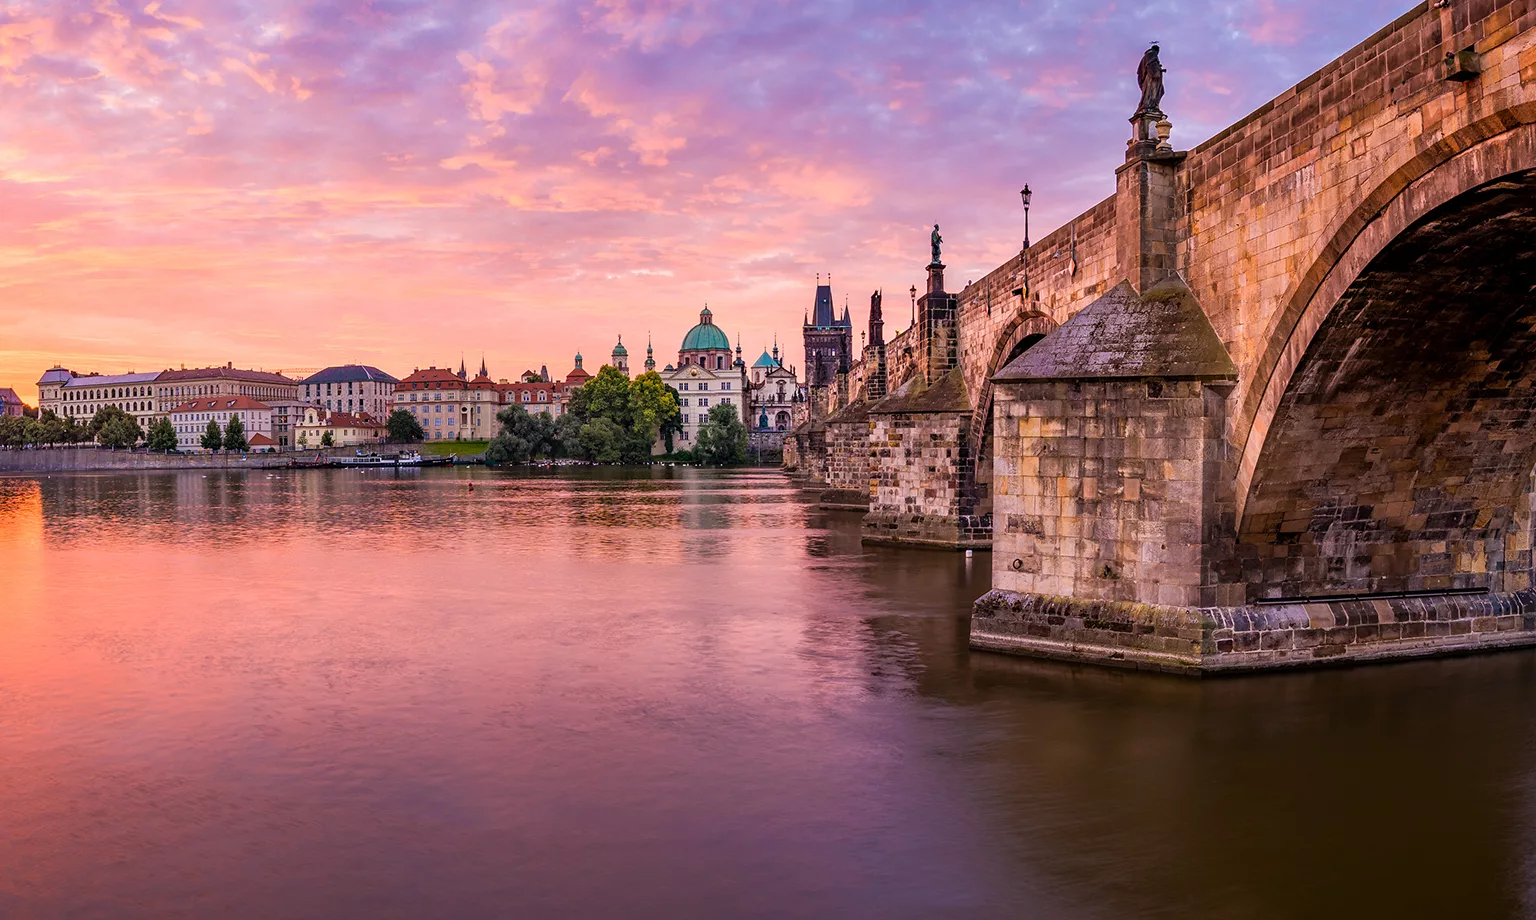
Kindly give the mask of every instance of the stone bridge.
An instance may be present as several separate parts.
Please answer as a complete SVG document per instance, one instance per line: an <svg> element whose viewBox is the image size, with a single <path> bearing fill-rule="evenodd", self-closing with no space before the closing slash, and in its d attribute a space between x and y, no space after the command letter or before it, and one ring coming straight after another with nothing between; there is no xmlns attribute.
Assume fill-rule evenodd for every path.
<svg viewBox="0 0 1536 920"><path fill-rule="evenodd" d="M1441 0L1419 6L1245 119L1191 151L1177 151L1137 118L1115 194L956 295L944 292L942 266L932 265L916 328L888 343L874 343L825 398L823 415L799 429L789 461L826 485L829 504L868 505L865 538L993 548L994 591L976 604L971 643L982 648L1196 673L1489 649L1536 643L1532 540L1536 501L1536 4L1528 0Z"/></svg>

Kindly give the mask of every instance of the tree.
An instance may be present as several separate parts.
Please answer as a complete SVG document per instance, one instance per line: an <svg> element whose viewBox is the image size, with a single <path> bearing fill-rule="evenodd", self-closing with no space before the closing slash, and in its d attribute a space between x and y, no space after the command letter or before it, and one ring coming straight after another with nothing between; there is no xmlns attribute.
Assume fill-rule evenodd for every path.
<svg viewBox="0 0 1536 920"><path fill-rule="evenodd" d="M98 410L87 425L87 429L90 439L98 439L101 432L113 419L122 418L132 419L124 410L117 406L104 406Z"/></svg>
<svg viewBox="0 0 1536 920"><path fill-rule="evenodd" d="M635 463L648 461L654 444L661 439L663 430L676 426L680 429L681 414L677 394L664 383L657 372L651 371L634 378L629 388L630 435L625 451L625 461Z"/></svg>
<svg viewBox="0 0 1536 920"><path fill-rule="evenodd" d="M232 415L228 422L223 435L223 447L230 451L248 451L249 445L244 431L242 419L237 415Z"/></svg>
<svg viewBox="0 0 1536 920"><path fill-rule="evenodd" d="M174 426L168 418L161 418L150 427L147 434L147 443L150 450L158 452L169 452L175 450L178 445L177 433Z"/></svg>
<svg viewBox="0 0 1536 920"><path fill-rule="evenodd" d="M391 412L386 421L388 440L395 443L406 443L419 442L425 440L425 432L416 417L410 412L404 409L396 409Z"/></svg>
<svg viewBox="0 0 1536 920"><path fill-rule="evenodd" d="M573 413L567 412L556 419L553 424L553 444L556 456L573 457L580 457L584 456L581 446L580 437L583 421Z"/></svg>
<svg viewBox="0 0 1536 920"><path fill-rule="evenodd" d="M333 447L335 443L333 433L330 429L323 432L319 446L322 448L329 448Z"/></svg>
<svg viewBox="0 0 1536 920"><path fill-rule="evenodd" d="M21 447L26 443L25 432L29 419L19 416L0 416L0 446Z"/></svg>
<svg viewBox="0 0 1536 920"><path fill-rule="evenodd" d="M301 449L308 449L308 436L306 432L301 432L298 437L297 444Z"/></svg>
<svg viewBox="0 0 1536 920"><path fill-rule="evenodd" d="M543 413L530 413L519 404L506 408L496 416L502 427L488 447L486 453L486 461L493 464L512 463L524 463L537 456L553 456L556 451L556 426L552 418Z"/></svg>
<svg viewBox="0 0 1536 920"><path fill-rule="evenodd" d="M622 460L626 431L611 419L599 417L582 426L579 438L582 453L587 459L603 463L616 463Z"/></svg>
<svg viewBox="0 0 1536 920"><path fill-rule="evenodd" d="M134 418L119 410L119 414L109 418L97 433L97 439L102 445L113 449L133 447L143 436L142 429ZM46 423L40 423L46 429Z"/></svg>
<svg viewBox="0 0 1536 920"><path fill-rule="evenodd" d="M210 419L200 442L203 449L210 451L217 451L223 446L222 432L216 420Z"/></svg>
<svg viewBox="0 0 1536 920"><path fill-rule="evenodd" d="M717 466L740 465L747 461L748 436L746 427L740 419L737 407L729 403L722 403L711 408L705 422L700 428L694 453L701 462Z"/></svg>
<svg viewBox="0 0 1536 920"><path fill-rule="evenodd" d="M684 430L680 411L676 411L660 426L659 437L664 443L665 450L669 454L673 453L676 436L682 434ZM668 384L666 388L674 407L680 406L681 402L679 392Z"/></svg>
<svg viewBox="0 0 1536 920"><path fill-rule="evenodd" d="M584 384L571 398L571 410L585 423L601 418L607 419L626 429L630 426L631 418L629 399L630 380L614 367L604 365L596 376Z"/></svg>

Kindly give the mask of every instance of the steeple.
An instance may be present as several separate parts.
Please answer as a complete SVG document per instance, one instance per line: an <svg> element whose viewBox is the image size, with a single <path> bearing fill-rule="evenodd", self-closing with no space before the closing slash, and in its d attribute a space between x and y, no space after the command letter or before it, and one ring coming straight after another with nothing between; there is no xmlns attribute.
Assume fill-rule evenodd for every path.
<svg viewBox="0 0 1536 920"><path fill-rule="evenodd" d="M489 376L484 354L482 352L482 361L478 372L479 376L485 377Z"/></svg>
<svg viewBox="0 0 1536 920"><path fill-rule="evenodd" d="M456 375L462 380L467 379L467 369L463 355L461 352L461 365Z"/></svg>
<svg viewBox="0 0 1536 920"><path fill-rule="evenodd" d="M648 338L646 354L644 365L646 372L650 372L655 370L656 364L653 353L652 341L650 333L648 331Z"/></svg>

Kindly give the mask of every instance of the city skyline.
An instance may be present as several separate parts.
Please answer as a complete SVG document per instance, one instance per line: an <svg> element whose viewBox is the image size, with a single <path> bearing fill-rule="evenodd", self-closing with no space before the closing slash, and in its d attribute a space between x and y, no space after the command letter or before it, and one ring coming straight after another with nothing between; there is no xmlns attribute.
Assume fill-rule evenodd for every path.
<svg viewBox="0 0 1536 920"><path fill-rule="evenodd" d="M951 283L957 288L1017 251L1023 228L1016 187L1033 185L1035 238L1112 191L1112 169L1136 93L1124 63L1163 38L1175 145L1189 148L1275 96L1401 10L1375 0L1340 11L1317 3L1177 4L1126 13L1105 2L1067 16L1050 7L983 5L960 14L918 4L809 7L614 2L485 9L475 4L400 3L387 12L330 4L97 3L65 13L50 3L13 4L0 22L0 113L10 129L0 146L1 384L33 398L38 372L54 363L103 372L214 363L270 368L360 362L400 371L460 353L496 355L516 369L609 348L616 333L668 342L707 301L749 353L778 336L790 348L820 272L860 319L871 291L920 285L929 224L944 225ZM894 330L906 326L899 295L886 304ZM947 43L967 54L929 54Z"/></svg>

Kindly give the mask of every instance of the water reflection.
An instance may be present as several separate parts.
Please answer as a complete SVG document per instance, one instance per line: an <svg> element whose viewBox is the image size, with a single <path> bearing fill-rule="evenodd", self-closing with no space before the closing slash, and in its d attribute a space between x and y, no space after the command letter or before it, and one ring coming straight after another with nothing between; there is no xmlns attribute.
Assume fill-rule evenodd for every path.
<svg viewBox="0 0 1536 920"><path fill-rule="evenodd" d="M1202 683L972 654L966 649L966 609L988 586L990 558L862 546L856 516L824 511L777 474L662 470L639 479L599 470L568 475L442 469L404 473L184 473L0 479L0 578L0 916L720 916L1063 917L1526 916L1531 906L1536 655L1525 653L1329 673Z"/></svg>

